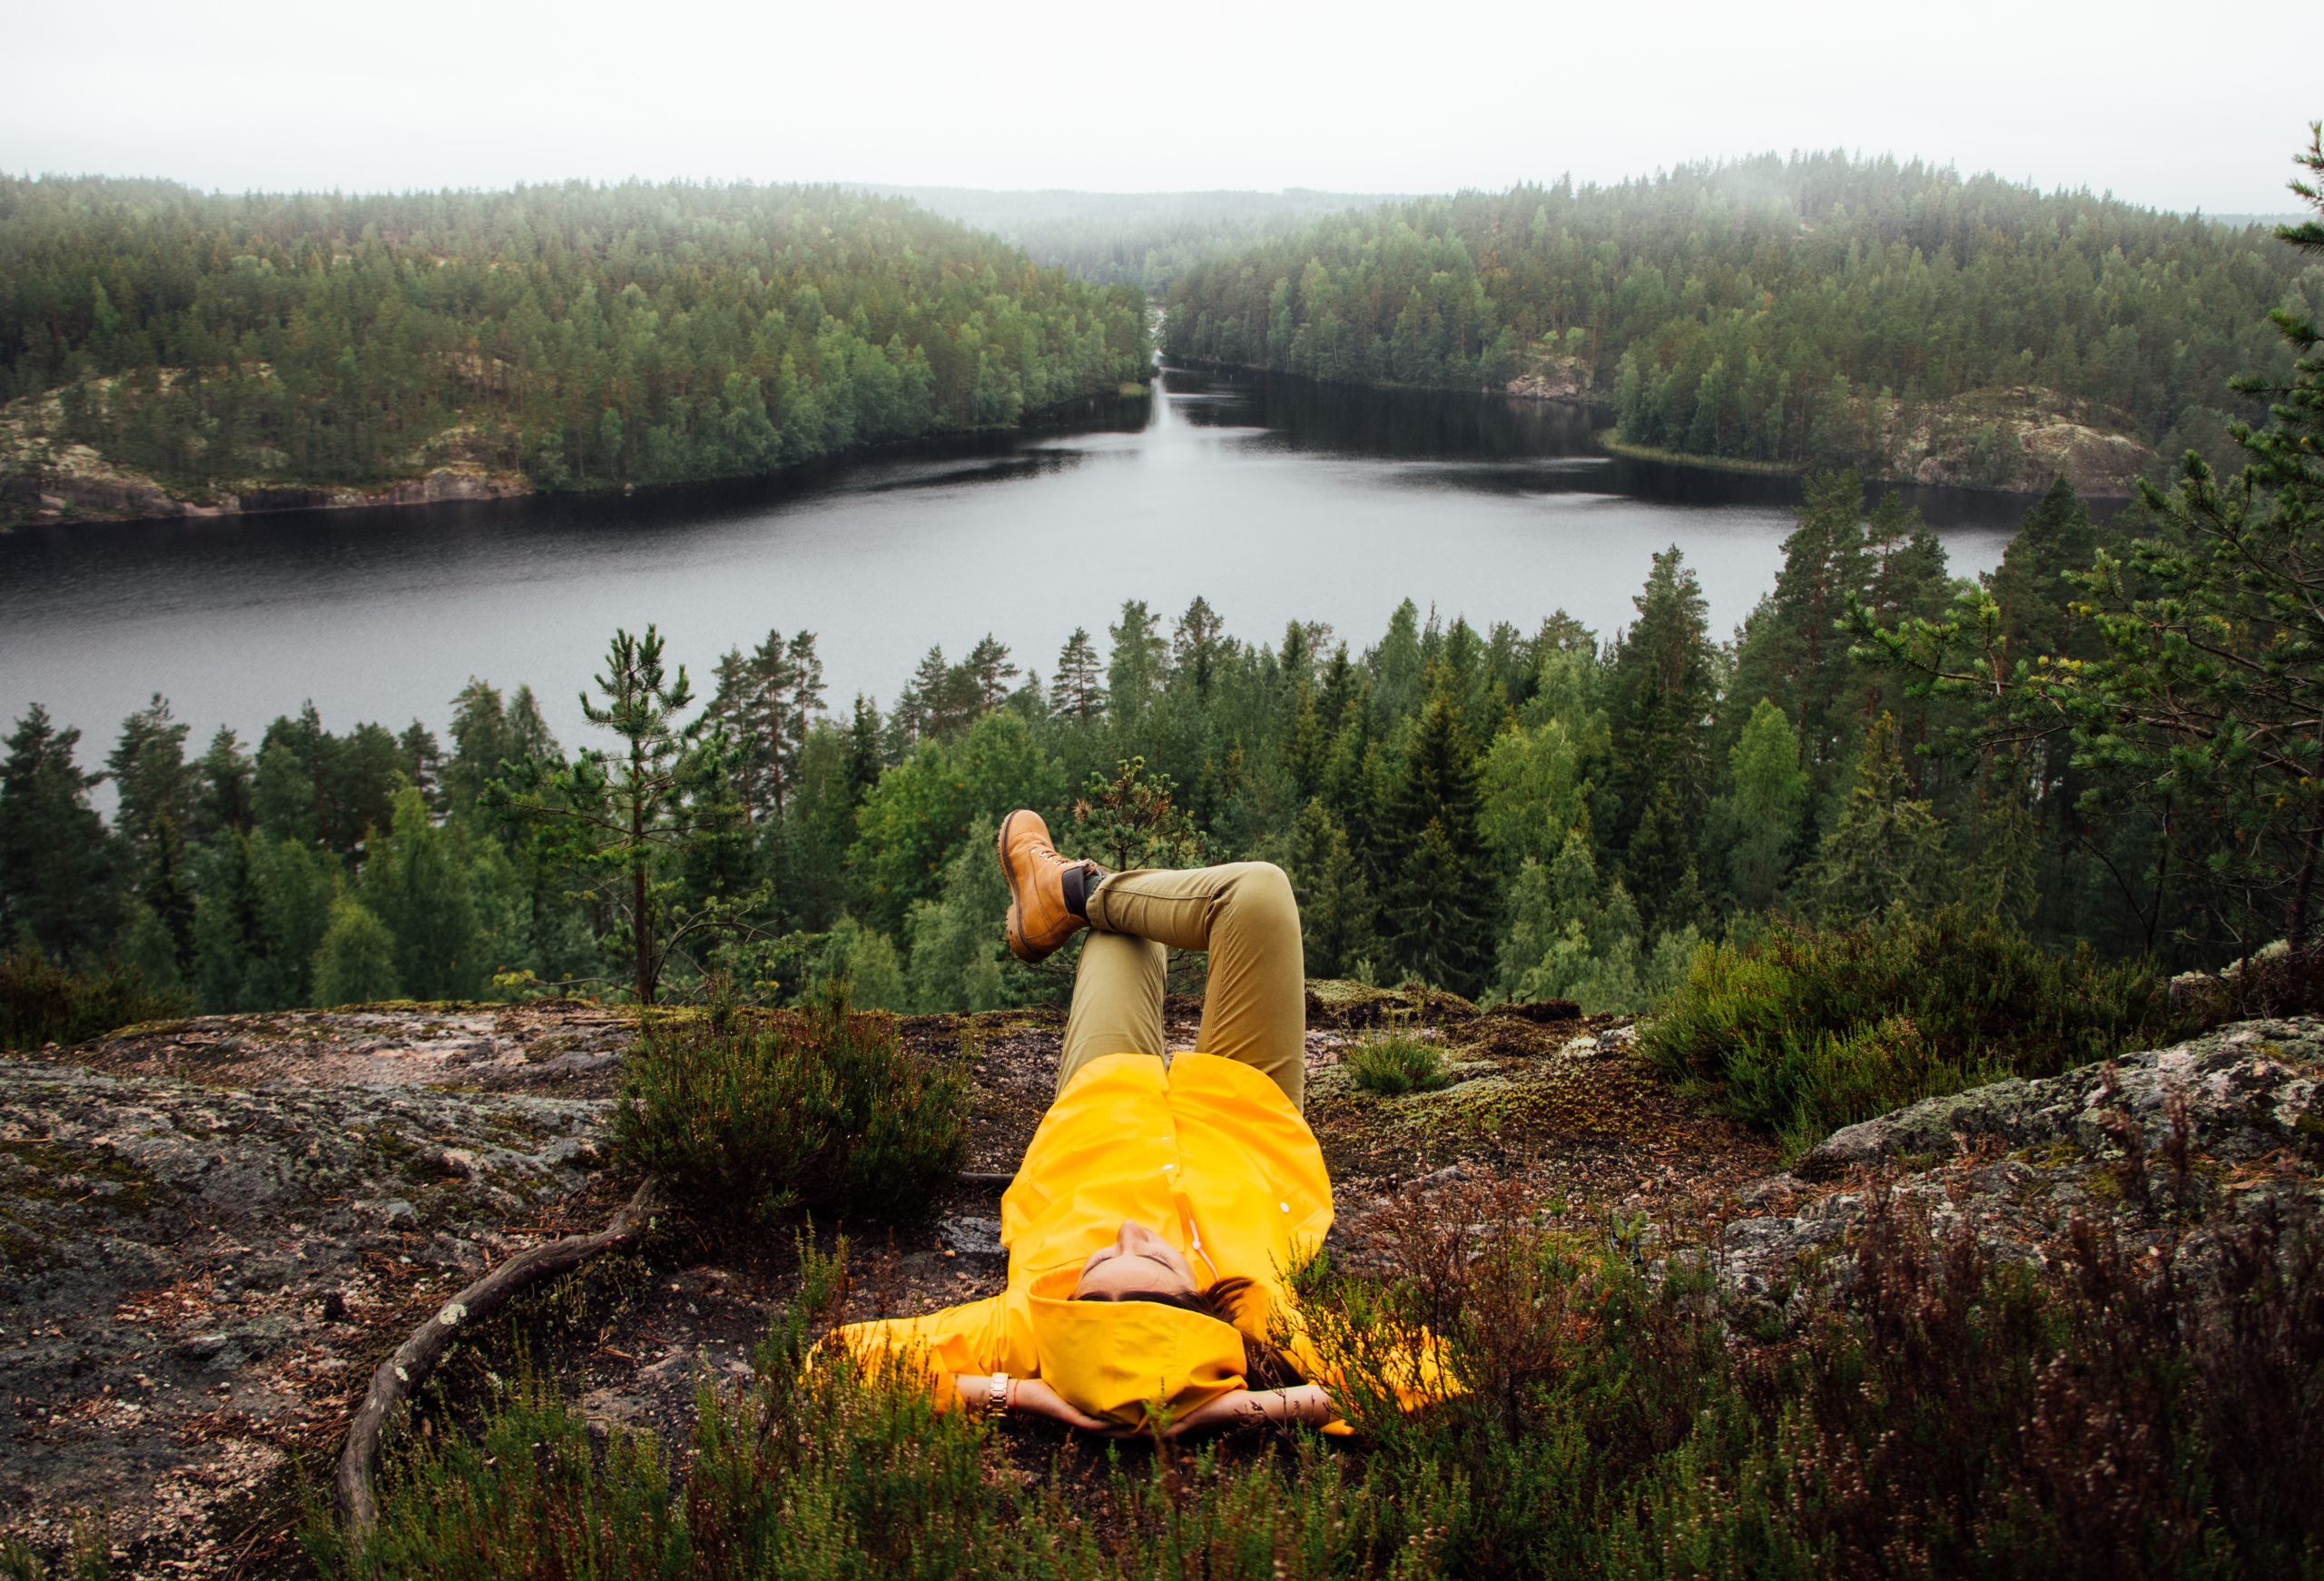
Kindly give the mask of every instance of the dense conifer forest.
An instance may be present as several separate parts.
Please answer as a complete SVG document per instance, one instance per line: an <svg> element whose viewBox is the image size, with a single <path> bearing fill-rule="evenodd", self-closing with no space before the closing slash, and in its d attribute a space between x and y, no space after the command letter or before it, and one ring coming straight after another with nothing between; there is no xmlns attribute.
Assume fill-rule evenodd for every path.
<svg viewBox="0 0 2324 1581"><path fill-rule="evenodd" d="M1336 217L1187 272L1170 290L1164 346L1173 355L1342 380L1455 388L1494 387L1545 366L1580 365L1629 441L1678 451L1790 465L1877 468L1885 432L1965 422L1977 471L2007 477L2013 436L1985 418L2009 390L2044 390L2093 427L2122 430L2171 461L2190 446L2229 460L2226 423L2258 414L2226 388L2231 374L2286 372L2290 361L2265 319L2277 307L2307 315L2324 306L2324 270L2275 239L2272 227L2231 228L2083 193L2051 193L1928 165L1827 153L1700 164L1608 187L1561 183L1428 199Z"/></svg>
<svg viewBox="0 0 2324 1581"><path fill-rule="evenodd" d="M218 479L365 484L450 460L522 473L543 488L675 481L755 474L865 442L1000 424L1142 376L1148 354L1143 298L1135 289L1093 287L905 202L829 188L590 183L395 196L210 195L161 181L0 178L0 398L54 397L22 420L53 446L90 443L109 459L192 489Z"/></svg>

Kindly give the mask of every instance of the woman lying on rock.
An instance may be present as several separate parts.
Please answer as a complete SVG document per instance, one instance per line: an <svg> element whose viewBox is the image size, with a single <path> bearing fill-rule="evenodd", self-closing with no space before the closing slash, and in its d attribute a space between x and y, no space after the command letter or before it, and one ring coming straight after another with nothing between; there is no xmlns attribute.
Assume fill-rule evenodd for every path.
<svg viewBox="0 0 2324 1581"><path fill-rule="evenodd" d="M1007 939L1019 959L1039 962L1087 926L1053 1101L1001 1205L1009 1266L1006 1293L924 1317L849 1325L835 1337L861 1358L893 1351L926 1359L931 1387L951 1406L1000 1414L1024 1412L1114 1435L1149 1430L1149 1402L1165 1403L1171 1435L1221 1427L1306 1425L1345 1433L1285 1288L1285 1272L1319 1246L1333 1220L1330 1181L1303 1111L1305 990L1298 908L1283 872L1266 863L1116 873L1059 856L1039 815L1020 809L1002 823L998 845L1011 892ZM1167 948L1208 951L1208 977L1196 1052L1166 1055L1163 1018ZM1434 1393L1434 1369L1414 1361L1395 1384L1407 1405Z"/></svg>

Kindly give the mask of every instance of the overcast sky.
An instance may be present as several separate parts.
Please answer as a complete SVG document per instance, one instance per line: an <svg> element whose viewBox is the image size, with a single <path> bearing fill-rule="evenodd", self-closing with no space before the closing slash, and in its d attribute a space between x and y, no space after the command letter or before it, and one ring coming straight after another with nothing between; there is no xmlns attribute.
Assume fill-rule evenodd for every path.
<svg viewBox="0 0 2324 1581"><path fill-rule="evenodd" d="M2234 9L2232 30L2189 3L1699 3L1271 4L1263 0L985 5L957 0L640 4L428 0L356 5L298 0L0 0L8 67L0 103L0 169L166 176L212 188L397 189L637 175L1150 191L1199 188L1437 191L1558 176L1609 181L1693 159L1816 147L1892 153L2181 210L2283 212L2289 156L2323 110L2317 0L2257 0Z"/></svg>

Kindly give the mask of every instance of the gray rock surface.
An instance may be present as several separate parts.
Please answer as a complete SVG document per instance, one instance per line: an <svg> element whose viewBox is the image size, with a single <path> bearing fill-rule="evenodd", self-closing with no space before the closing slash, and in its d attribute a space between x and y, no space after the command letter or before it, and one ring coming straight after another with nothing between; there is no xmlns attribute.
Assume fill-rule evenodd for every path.
<svg viewBox="0 0 2324 1581"><path fill-rule="evenodd" d="M1847 1280L1845 1244L1883 1197L1923 1216L1940 1236L1967 1226L1993 1256L2041 1264L2073 1216L2106 1219L2126 1241L2173 1240L2200 1254L2204 1238L2265 1204L2317 1205L2324 1155L2324 1111L2317 1102L2324 1073L2324 1021L2303 1018L2234 1023L2173 1047L2134 1053L2036 1081L2012 1079L1923 1102L1840 1130L1780 1175L1743 1192L1740 1200L1752 1207L1812 1193L1817 1182L1840 1187L1789 1211L1730 1220L1711 1246L1713 1268L1728 1295L1790 1314L1814 1275Z"/></svg>
<svg viewBox="0 0 2324 1581"><path fill-rule="evenodd" d="M76 1509L105 1508L125 1555L161 1546L198 1569L234 1536L219 1518L286 1472L290 1455L329 1461L350 1392L417 1307L448 1293L514 1250L553 1232L567 1210L593 1219L603 1099L418 1085L476 1072L473 1036L448 1049L439 1017L373 1017L361 1043L321 1042L307 1050L308 1081L292 1080L300 1045L212 1023L159 1033L182 1053L198 1044L202 1075L225 1066L262 1077L248 1086L24 1060L0 1061L0 1527L40 1537ZM110 1049L115 1066L153 1062L133 1039Z"/></svg>

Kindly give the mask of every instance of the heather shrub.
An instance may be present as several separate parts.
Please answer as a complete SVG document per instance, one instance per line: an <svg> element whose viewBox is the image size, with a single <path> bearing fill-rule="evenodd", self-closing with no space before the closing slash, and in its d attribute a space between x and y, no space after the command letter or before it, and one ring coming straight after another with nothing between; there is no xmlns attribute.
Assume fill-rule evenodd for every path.
<svg viewBox="0 0 2324 1581"><path fill-rule="evenodd" d="M1780 921L1749 946L1712 946L1700 951L1686 981L1641 1032L1640 1050L1661 1072L1717 1100L1732 1116L1775 1131L1797 1151L1836 1129L1916 1101L2010 1075L2038 1077L2178 1035L2187 1017L2171 1007L2166 980L2144 963L2102 963L2085 946L2068 954L2048 951L1994 919L1953 907L1919 920L1902 916L1855 927L1820 929Z"/></svg>
<svg viewBox="0 0 2324 1581"><path fill-rule="evenodd" d="M185 1016L192 1011L191 997L178 990L160 991L148 987L136 969L111 962L93 973L77 973L49 963L37 949L0 954L0 1050L34 1050L50 1042L74 1043L130 1024Z"/></svg>
<svg viewBox="0 0 2324 1581"><path fill-rule="evenodd" d="M1005 1428L933 1407L915 1369L809 1354L846 1294L844 1262L803 1246L803 1286L738 1385L702 1385L690 1454L618 1429L593 1453L578 1415L528 1384L493 1403L479 1440L405 1438L383 1476L381 1527L359 1550L321 1521L309 1540L326 1576L933 1576L1482 1577L2176 1576L2317 1575L2324 1551L2324 1246L2306 1224L2254 1218L2200 1256L2122 1244L2083 1223L2042 1275L1990 1262L1968 1227L1940 1237L1900 1205L1881 1201L1852 1244L1847 1289L1811 1281L1798 1322L1756 1340L1726 1319L1709 1280L1682 1255L1654 1271L1540 1224L1513 1185L1475 1181L1439 1193L1409 1188L1364 1225L1383 1261L1359 1276L1317 1256L1292 1276L1357 1439L1103 1445L1040 1425ZM1395 1404L1392 1369L1418 1344L1462 1387L1442 1402L1408 1411Z"/></svg>
<svg viewBox="0 0 2324 1581"><path fill-rule="evenodd" d="M855 1013L837 1001L762 1022L724 1014L650 1027L631 1060L611 1126L613 1147L626 1166L663 1178L681 1196L716 1214L757 1225L803 1206L847 1215L909 1216L956 1176L966 1156L965 1075L956 1067L931 1065L901 1048L890 1016Z"/></svg>

